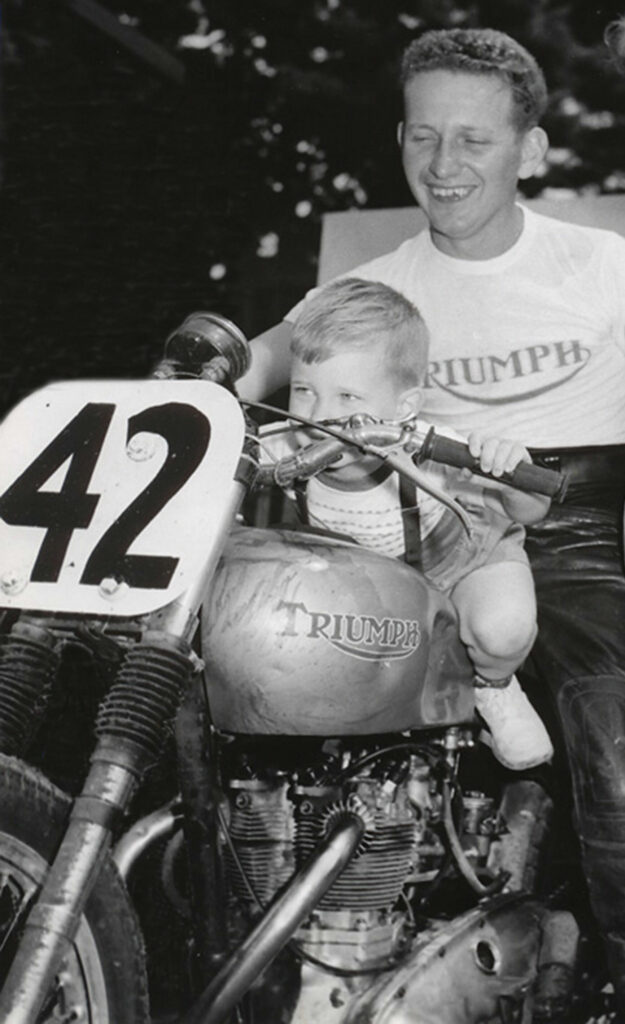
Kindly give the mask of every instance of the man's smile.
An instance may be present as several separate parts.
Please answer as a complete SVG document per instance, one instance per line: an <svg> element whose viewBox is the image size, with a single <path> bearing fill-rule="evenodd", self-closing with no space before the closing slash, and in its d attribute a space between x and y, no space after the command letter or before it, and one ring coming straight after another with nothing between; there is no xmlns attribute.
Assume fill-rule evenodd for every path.
<svg viewBox="0 0 625 1024"><path fill-rule="evenodd" d="M439 186L429 185L428 189L433 198L438 201L447 202L455 202L467 198L473 191L476 186Z"/></svg>

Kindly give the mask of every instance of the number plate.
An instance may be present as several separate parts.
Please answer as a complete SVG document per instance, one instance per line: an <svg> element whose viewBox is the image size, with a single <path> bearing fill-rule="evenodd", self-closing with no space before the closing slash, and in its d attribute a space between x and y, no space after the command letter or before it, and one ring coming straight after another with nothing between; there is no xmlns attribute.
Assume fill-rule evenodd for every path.
<svg viewBox="0 0 625 1024"><path fill-rule="evenodd" d="M244 419L236 398L218 385L197 381L80 381L50 385L22 401L0 426L0 606L97 615L131 616L148 613L169 603L187 589L203 565L212 542L228 525L235 474L243 447Z"/></svg>

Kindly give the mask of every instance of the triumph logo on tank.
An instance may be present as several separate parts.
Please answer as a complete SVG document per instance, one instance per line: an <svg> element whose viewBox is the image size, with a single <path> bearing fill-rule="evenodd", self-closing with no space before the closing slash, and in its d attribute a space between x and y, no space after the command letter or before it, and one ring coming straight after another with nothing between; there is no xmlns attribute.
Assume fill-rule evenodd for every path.
<svg viewBox="0 0 625 1024"><path fill-rule="evenodd" d="M351 614L309 610L303 602L281 602L279 608L284 609L286 618L285 626L281 636L305 636L314 640L318 639L328 643L334 648L348 655L366 660L394 660L408 657L418 648L421 640L421 629L418 621L361 614Z"/></svg>

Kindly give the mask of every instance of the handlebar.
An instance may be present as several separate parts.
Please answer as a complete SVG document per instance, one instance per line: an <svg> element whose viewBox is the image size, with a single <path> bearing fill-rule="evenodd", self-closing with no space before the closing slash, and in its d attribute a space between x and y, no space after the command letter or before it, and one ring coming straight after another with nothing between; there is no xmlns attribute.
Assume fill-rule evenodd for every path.
<svg viewBox="0 0 625 1024"><path fill-rule="evenodd" d="M303 480L308 479L332 465L345 450L346 446L359 448L363 451L370 452L372 447L376 449L375 454L383 455L383 449L399 445L406 431L403 426L396 424L385 424L376 422L343 428L341 438L333 436L312 444L289 456L284 457L271 467L262 467L270 472L269 480L281 487L288 487L297 479Z"/></svg>
<svg viewBox="0 0 625 1024"><path fill-rule="evenodd" d="M567 478L561 473L525 462L520 463L513 472L495 476L480 469L479 461L471 453L467 444L436 433L433 427L424 430L414 420L403 423L374 422L349 424L341 428L341 438L333 436L314 443L293 454L280 459L275 465L261 469L259 482L273 482L283 488L291 486L295 481L308 479L332 465L345 450L346 446L359 448L363 452L377 455L383 460L387 458L391 450L399 448L410 455L412 463L417 467L426 460L460 468L467 468L474 474L505 484L518 490L537 493L561 501L565 494Z"/></svg>
<svg viewBox="0 0 625 1024"><path fill-rule="evenodd" d="M356 416L346 424L341 424L340 437L334 428L329 437L280 460L273 467L261 467L256 482L274 482L283 488L292 485L296 479L305 480L327 468L340 457L347 444L390 461L391 450L399 448L409 454L415 467L428 460L459 468L468 468L471 473L503 483L519 490L545 495L561 501L566 491L566 479L561 473L526 462L519 463L514 471L497 477L481 470L478 459L472 455L467 444L436 433L433 428L423 431L414 419L401 423L381 422ZM184 373L229 386L245 373L251 361L248 341L238 327L221 315L199 310L191 315L167 339L164 357L155 369L153 375L158 378L174 377ZM405 472L405 467L391 461L398 472Z"/></svg>
<svg viewBox="0 0 625 1024"><path fill-rule="evenodd" d="M432 428L428 433L419 454L418 462L426 459L459 468L467 468L474 474L495 480L522 491L538 493L559 501L563 499L566 491L567 479L564 474L527 462L520 462L512 472L496 476L482 471L479 464L479 459L472 455L467 444L435 433Z"/></svg>

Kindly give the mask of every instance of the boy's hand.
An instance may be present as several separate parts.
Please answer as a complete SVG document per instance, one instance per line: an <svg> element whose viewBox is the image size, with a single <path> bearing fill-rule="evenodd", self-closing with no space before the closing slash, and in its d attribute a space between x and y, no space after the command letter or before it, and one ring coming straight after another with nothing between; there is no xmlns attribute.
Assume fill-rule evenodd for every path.
<svg viewBox="0 0 625 1024"><path fill-rule="evenodd" d="M479 459L480 469L496 478L503 474L512 472L522 462L533 462L526 448L518 442L484 435L478 432L472 432L467 439L470 452L475 459ZM537 522L546 515L550 504L550 499L542 495L515 490L502 482L485 484L485 499L488 505L503 511L515 521L526 524ZM493 487L498 492L493 494Z"/></svg>
<svg viewBox="0 0 625 1024"><path fill-rule="evenodd" d="M496 437L484 435L474 430L468 437L468 446L473 457L479 459L481 470L498 477L507 472L513 472L519 463L532 461L527 449L517 442Z"/></svg>

